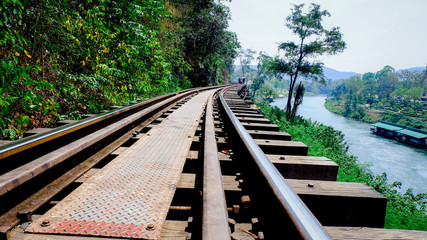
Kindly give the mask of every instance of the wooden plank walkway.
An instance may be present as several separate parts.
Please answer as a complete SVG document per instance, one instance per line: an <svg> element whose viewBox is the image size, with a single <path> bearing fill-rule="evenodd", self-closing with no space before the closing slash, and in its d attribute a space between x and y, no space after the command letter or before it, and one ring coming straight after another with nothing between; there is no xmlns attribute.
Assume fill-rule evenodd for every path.
<svg viewBox="0 0 427 240"><path fill-rule="evenodd" d="M161 123L156 125L134 144L98 172L39 219L26 229L27 232L44 233L57 233L75 235L82 235L112 237L121 237L143 239L159 239L165 219L181 175L182 170L192 142L192 138L198 126L203 110L208 99L215 90L199 93Z"/></svg>

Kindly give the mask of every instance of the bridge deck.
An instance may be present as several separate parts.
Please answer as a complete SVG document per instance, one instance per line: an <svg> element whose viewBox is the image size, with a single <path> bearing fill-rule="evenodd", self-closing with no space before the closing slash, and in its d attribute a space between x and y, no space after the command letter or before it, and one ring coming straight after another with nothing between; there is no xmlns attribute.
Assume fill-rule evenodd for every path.
<svg viewBox="0 0 427 240"><path fill-rule="evenodd" d="M195 132L208 97L214 92L208 91L197 95L173 113L163 122L155 126L127 150L99 171L39 219L26 229L27 232L46 233L59 233L63 234L148 239L158 239L176 188Z"/></svg>

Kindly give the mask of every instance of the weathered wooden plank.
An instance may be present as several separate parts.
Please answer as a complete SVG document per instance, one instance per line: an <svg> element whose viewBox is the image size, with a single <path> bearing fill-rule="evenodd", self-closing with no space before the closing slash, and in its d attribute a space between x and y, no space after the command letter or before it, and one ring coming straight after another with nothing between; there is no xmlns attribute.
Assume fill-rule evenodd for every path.
<svg viewBox="0 0 427 240"><path fill-rule="evenodd" d="M97 168L91 168L91 169L75 180L75 182L79 183L83 183L85 182L94 175L101 169Z"/></svg>
<svg viewBox="0 0 427 240"><path fill-rule="evenodd" d="M307 145L301 142L295 141L274 140L254 139L254 140L264 152L264 153L269 154L274 154L295 155L307 155L308 149Z"/></svg>
<svg viewBox="0 0 427 240"><path fill-rule="evenodd" d="M242 124L245 128L247 130L254 130L271 131L279 131L279 127L278 126L274 124L270 124L256 123L242 122Z"/></svg>
<svg viewBox="0 0 427 240"><path fill-rule="evenodd" d="M264 115L263 115L259 113L234 113L236 117L243 117L258 118L265 118Z"/></svg>
<svg viewBox="0 0 427 240"><path fill-rule="evenodd" d="M56 122L56 126L62 126L68 124L70 124L78 122L78 120L63 120Z"/></svg>
<svg viewBox="0 0 427 240"><path fill-rule="evenodd" d="M244 103L245 104L236 104L229 106L232 111L238 110L237 111L241 110L244 111L248 111L257 112L257 110L250 108L250 106Z"/></svg>
<svg viewBox="0 0 427 240"><path fill-rule="evenodd" d="M255 110L249 109L243 110L245 109L230 109L234 112L232 113L239 113L250 114L254 114L259 113Z"/></svg>
<svg viewBox="0 0 427 240"><path fill-rule="evenodd" d="M251 138L257 139L276 140L285 140L290 141L292 136L285 132L271 131L253 130L247 130L247 132L253 137Z"/></svg>
<svg viewBox="0 0 427 240"><path fill-rule="evenodd" d="M83 119L93 117L98 116L98 114L85 114L81 116L82 118Z"/></svg>
<svg viewBox="0 0 427 240"><path fill-rule="evenodd" d="M362 183L339 182L327 181L303 180L286 179L286 181L291 187L300 197L322 224L328 226L353 226L376 227L383 227L384 223L387 201L387 199L377 192L371 187Z"/></svg>
<svg viewBox="0 0 427 240"><path fill-rule="evenodd" d="M0 140L0 146L1 146L14 142L12 140Z"/></svg>
<svg viewBox="0 0 427 240"><path fill-rule="evenodd" d="M246 122L257 123L261 123L270 124L270 121L268 119L264 118L259 118L243 117L237 117L240 122Z"/></svg>
<svg viewBox="0 0 427 240"><path fill-rule="evenodd" d="M266 155L279 171L283 177L291 179L309 179L314 180L335 181L336 179L339 166L331 160L325 157L304 156L286 155Z"/></svg>
<svg viewBox="0 0 427 240"><path fill-rule="evenodd" d="M199 152L197 151L189 151L187 157L187 159L192 159L190 160L197 159L198 159L198 156Z"/></svg>
<svg viewBox="0 0 427 240"><path fill-rule="evenodd" d="M24 132L23 137L26 137L38 134L44 133L52 130L52 128L37 128Z"/></svg>
<svg viewBox="0 0 427 240"><path fill-rule="evenodd" d="M242 190L238 187L240 182L236 181L236 176L224 175L222 175L221 178L223 185L225 191L240 191ZM182 174L179 183L178 188L194 188L196 179L196 175L191 173L184 173L186 174Z"/></svg>
<svg viewBox="0 0 427 240"><path fill-rule="evenodd" d="M230 157L231 156L222 152L218 152L218 159L221 161L232 161Z"/></svg>
<svg viewBox="0 0 427 240"><path fill-rule="evenodd" d="M177 187L178 188L190 189L194 189L195 187L195 174L186 173L182 173L178 182Z"/></svg>
<svg viewBox="0 0 427 240"><path fill-rule="evenodd" d="M115 151L110 154L115 155L119 155L121 154L129 148L130 147L118 147Z"/></svg>
<svg viewBox="0 0 427 240"><path fill-rule="evenodd" d="M354 240L358 239L371 240L392 240L390 239L396 240L401 239L410 240L414 240L427 239L427 231L416 231L408 230L388 229L377 228L355 227L325 227L328 233L332 236L334 240Z"/></svg>

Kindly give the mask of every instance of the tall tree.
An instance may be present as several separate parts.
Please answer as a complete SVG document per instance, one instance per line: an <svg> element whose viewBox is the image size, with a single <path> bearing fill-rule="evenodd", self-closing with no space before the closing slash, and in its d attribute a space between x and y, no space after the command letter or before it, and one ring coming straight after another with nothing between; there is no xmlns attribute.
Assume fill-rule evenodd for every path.
<svg viewBox="0 0 427 240"><path fill-rule="evenodd" d="M248 76L244 73L247 73L250 68L250 64L253 59L254 61L254 54L257 52L250 49L240 49L238 53L238 56L242 72L242 76L245 77L247 77Z"/></svg>
<svg viewBox="0 0 427 240"><path fill-rule="evenodd" d="M264 82L268 79L271 74L269 71L269 66L272 62L272 58L269 56L262 53L264 52L260 52L258 57L257 58L257 63L258 61L256 75L253 80L253 84L250 85L250 86L252 90L252 95L255 99L256 95L256 92L261 89L264 84Z"/></svg>
<svg viewBox="0 0 427 240"><path fill-rule="evenodd" d="M398 88L398 84L399 82L398 77L395 73L395 69L388 65L376 73L376 78L378 79L379 91L379 97L380 99L389 98L390 94L395 90Z"/></svg>
<svg viewBox="0 0 427 240"><path fill-rule="evenodd" d="M183 38L183 51L185 58L191 65L191 70L189 73L189 78L194 86L216 85L217 77L223 75L224 71L227 71L231 65L233 59L237 54L236 50L239 46L235 33L227 31L228 25L228 21L231 15L228 7L221 3L223 1L205 0L173 0L172 3L180 10L185 13L180 20L183 28L181 37Z"/></svg>
<svg viewBox="0 0 427 240"><path fill-rule="evenodd" d="M323 17L329 17L330 13L326 10L320 10L320 6L316 4L311 4L307 13L303 13L304 4L293 6L291 15L286 18L286 26L299 38L298 42L287 41L280 44L278 49L284 51L284 58L276 57L275 59L274 70L280 75L284 74L290 77L289 90L288 98L286 108L286 115L291 119L292 103L292 99L295 85L300 75L305 78L317 81L324 80L323 69L322 70L323 63L316 60L316 57L325 54L333 55L343 51L347 45L342 39L342 34L338 27L334 27L330 30L325 29L322 24Z"/></svg>

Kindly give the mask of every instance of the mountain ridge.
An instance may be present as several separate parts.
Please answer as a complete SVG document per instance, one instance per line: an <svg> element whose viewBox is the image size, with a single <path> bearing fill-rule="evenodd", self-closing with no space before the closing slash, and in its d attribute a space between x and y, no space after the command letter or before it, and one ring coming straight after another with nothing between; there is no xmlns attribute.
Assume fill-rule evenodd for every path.
<svg viewBox="0 0 427 240"><path fill-rule="evenodd" d="M338 80L345 80L353 76L359 75L363 75L364 74L353 72L347 72L341 71L328 67L323 67L323 72L326 78L333 81ZM395 71L399 73L406 70L409 71L421 71L427 68L423 67L411 67L413 68L409 68L397 70ZM241 68L240 65L235 65L235 72L239 72ZM257 65L250 65L251 69L255 70L257 69Z"/></svg>

